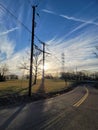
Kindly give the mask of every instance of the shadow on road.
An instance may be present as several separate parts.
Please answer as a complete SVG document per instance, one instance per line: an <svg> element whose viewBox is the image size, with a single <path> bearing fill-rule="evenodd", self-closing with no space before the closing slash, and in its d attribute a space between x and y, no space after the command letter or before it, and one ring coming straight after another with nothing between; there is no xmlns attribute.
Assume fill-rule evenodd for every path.
<svg viewBox="0 0 98 130"><path fill-rule="evenodd" d="M44 123L47 119L48 116L49 118L49 113L45 113L45 111L49 110L49 104L47 104L45 100L42 101L41 101L34 103L29 103L29 104L25 102L26 103L22 104L17 108L15 106L8 109L6 108L8 112L9 113L4 113L5 118L6 117L5 119L3 118L5 121L1 124L0 129L1 130L16 130L14 129L21 130L36 130L40 128L41 125L42 127L43 121ZM44 99L44 92L43 94L44 90L42 86L42 89L40 87L39 89L38 98L43 97ZM28 98L32 99L31 98L33 99L33 97L30 98L29 96ZM43 89L43 91L40 91L40 89L42 90ZM2 120L2 116L0 119L1 120ZM51 105L53 104L51 104L50 107L52 107Z"/></svg>
<svg viewBox="0 0 98 130"><path fill-rule="evenodd" d="M0 130L6 130L14 119L15 119L22 110L23 109L25 105L23 105L19 107L17 111L10 116L0 127Z"/></svg>

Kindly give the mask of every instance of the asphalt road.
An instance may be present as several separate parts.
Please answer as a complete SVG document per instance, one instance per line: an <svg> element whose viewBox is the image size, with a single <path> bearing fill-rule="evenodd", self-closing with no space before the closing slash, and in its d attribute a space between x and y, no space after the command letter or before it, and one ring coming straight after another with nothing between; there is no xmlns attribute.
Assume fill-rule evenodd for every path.
<svg viewBox="0 0 98 130"><path fill-rule="evenodd" d="M86 85L87 86L83 85L85 86L80 86L69 92L65 94L57 96L57 97L45 100L22 105L17 107L2 109L0 109L0 130L98 130L98 90Z"/></svg>

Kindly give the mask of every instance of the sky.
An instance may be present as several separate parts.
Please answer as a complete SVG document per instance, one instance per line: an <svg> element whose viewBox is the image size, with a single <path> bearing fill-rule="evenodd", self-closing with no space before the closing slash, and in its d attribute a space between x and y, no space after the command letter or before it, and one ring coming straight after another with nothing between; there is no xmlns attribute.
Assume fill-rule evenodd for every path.
<svg viewBox="0 0 98 130"><path fill-rule="evenodd" d="M36 9L35 24L36 22L35 30L35 34L39 39L47 44L46 47L46 51L52 54L48 55L50 56L46 56L46 62L45 60L47 70L45 70L49 73L56 72L54 73L58 73L63 70L62 69L62 53L64 53L65 69L66 73L68 71L75 71L77 68L77 71L89 71L93 72L98 71L98 57L97 59L94 53L97 52L96 47L97 45L98 47L98 0L43 0L0 0L0 63L1 65L6 63L9 67L10 73L14 73L18 74L23 73L22 70L19 70L19 67L23 61L27 62L26 50L30 50L31 42L32 19L32 6L30 5L39 5ZM42 46L39 42L35 36L35 44L42 50Z"/></svg>

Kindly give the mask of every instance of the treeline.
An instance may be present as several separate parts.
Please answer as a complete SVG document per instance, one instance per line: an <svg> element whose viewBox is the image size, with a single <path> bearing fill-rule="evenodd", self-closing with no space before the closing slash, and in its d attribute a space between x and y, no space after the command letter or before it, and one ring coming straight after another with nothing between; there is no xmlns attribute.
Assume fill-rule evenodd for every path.
<svg viewBox="0 0 98 130"><path fill-rule="evenodd" d="M93 81L91 80L95 81L93 80L97 81L98 79L98 73L86 74L82 72L72 73L66 72L68 73L62 72L60 74L60 79L69 80L76 80L80 81L85 80L90 80Z"/></svg>
<svg viewBox="0 0 98 130"><path fill-rule="evenodd" d="M0 82L5 81L6 80L5 76L0 73Z"/></svg>
<svg viewBox="0 0 98 130"><path fill-rule="evenodd" d="M6 64L0 67L0 82L3 81L7 80L6 79L6 77L5 76L8 71L8 68Z"/></svg>
<svg viewBox="0 0 98 130"><path fill-rule="evenodd" d="M5 64L3 65L1 65L0 68L0 82L6 81L7 80L18 79L18 75L13 74L9 74L9 69L7 65Z"/></svg>

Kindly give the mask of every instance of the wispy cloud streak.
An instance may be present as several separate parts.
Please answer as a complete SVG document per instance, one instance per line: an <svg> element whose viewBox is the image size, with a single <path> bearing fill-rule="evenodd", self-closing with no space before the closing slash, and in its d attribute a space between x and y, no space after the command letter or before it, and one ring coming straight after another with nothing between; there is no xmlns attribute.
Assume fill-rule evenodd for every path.
<svg viewBox="0 0 98 130"><path fill-rule="evenodd" d="M59 42L58 45L54 44L58 41L57 39L53 39L49 41L50 45L53 45L51 46L50 46L51 54L53 51L53 55L54 55L59 59L58 61L59 64L55 64L57 60L54 56L53 60L51 61L52 66L57 65L58 67L61 66L61 63L62 62L61 57L61 55L62 51L65 55L65 67L66 71L70 71L72 68L72 72L77 66L78 70L82 70L97 71L98 69L98 61L93 54L94 49L95 51L95 46L97 46L98 44L98 35L97 37L98 31L94 29L93 28L93 27L88 29L86 28L84 33L79 34L78 36L71 39L66 40L62 42ZM92 30L92 34L89 30L89 29ZM61 62L60 62L59 60L61 60Z"/></svg>
<svg viewBox="0 0 98 130"><path fill-rule="evenodd" d="M1 32L0 35L1 36L9 34L9 33L14 31L20 28L16 27L14 28L13 28L4 32Z"/></svg>
<svg viewBox="0 0 98 130"><path fill-rule="evenodd" d="M52 11L45 9L42 10L42 11L47 13L56 15L56 13Z"/></svg>
<svg viewBox="0 0 98 130"><path fill-rule="evenodd" d="M71 20L78 22L82 22L83 23L96 25L98 26L98 23L97 23L93 21L88 21L81 19L79 19L74 17L70 17L66 15L59 15L62 17L66 19Z"/></svg>
<svg viewBox="0 0 98 130"><path fill-rule="evenodd" d="M59 15L57 16L59 16L68 20L77 21L75 22L80 22L88 24L92 24L98 26L98 23L90 20L90 21L85 20L73 17L66 15L61 14ZM57 14L55 12L45 9L42 10L42 11L47 13L57 15Z"/></svg>

